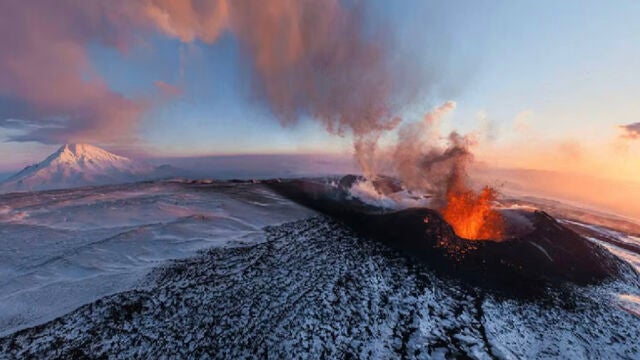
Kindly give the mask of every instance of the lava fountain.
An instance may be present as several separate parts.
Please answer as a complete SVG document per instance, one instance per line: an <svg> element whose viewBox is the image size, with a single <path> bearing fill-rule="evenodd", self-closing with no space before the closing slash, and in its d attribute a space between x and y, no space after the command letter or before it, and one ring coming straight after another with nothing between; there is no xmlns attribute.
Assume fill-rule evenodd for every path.
<svg viewBox="0 0 640 360"><path fill-rule="evenodd" d="M448 189L446 194L447 204L441 211L443 218L452 226L455 233L460 237L471 240L499 240L503 238L504 232L504 221L500 213L492 207L497 195L496 189L486 186L480 192L476 192L470 189Z"/></svg>

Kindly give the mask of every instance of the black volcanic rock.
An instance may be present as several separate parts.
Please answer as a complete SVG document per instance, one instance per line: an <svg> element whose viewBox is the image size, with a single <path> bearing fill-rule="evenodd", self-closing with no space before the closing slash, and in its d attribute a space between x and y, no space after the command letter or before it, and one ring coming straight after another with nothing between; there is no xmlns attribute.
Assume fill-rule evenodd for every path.
<svg viewBox="0 0 640 360"><path fill-rule="evenodd" d="M614 306L602 293L629 291L637 293L637 287L604 286L595 292L587 288L575 289L579 296L567 297L561 291L541 301L508 301L441 276L378 242L366 241L339 222L321 216L265 228L265 242L248 246L213 248L198 256L165 264L154 270L136 289L104 297L51 321L0 338L0 358L5 359L193 359L286 359L290 358L339 359L505 359L580 358L583 353L595 359L639 359L640 318Z"/></svg>
<svg viewBox="0 0 640 360"><path fill-rule="evenodd" d="M400 250L418 261L427 263L440 273L467 281L482 287L525 296L538 293L549 286L558 286L568 282L580 285L591 284L616 277L623 268L628 269L627 265L606 250L565 227L546 213L538 211L513 211L506 219L520 218L519 222L527 222L527 227L511 226L509 239L493 241L468 240L458 237L450 226L437 211L425 208L414 208L397 211L388 211L371 206L351 198L343 186L338 187L310 180L291 180L277 183L273 182L266 183L274 190L295 201L339 220L360 234Z"/></svg>

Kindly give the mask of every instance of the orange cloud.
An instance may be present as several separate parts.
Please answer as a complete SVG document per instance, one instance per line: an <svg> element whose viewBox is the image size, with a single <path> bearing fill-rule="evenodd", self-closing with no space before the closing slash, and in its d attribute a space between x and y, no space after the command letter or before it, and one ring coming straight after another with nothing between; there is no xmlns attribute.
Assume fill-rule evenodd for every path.
<svg viewBox="0 0 640 360"><path fill-rule="evenodd" d="M161 31L170 36L178 38L184 42L190 42L199 39L207 43L212 43L216 41L222 32L228 26L229 8L229 4L228 0L199 1L183 0L185 1L165 0L149 0L144 3L143 12Z"/></svg>

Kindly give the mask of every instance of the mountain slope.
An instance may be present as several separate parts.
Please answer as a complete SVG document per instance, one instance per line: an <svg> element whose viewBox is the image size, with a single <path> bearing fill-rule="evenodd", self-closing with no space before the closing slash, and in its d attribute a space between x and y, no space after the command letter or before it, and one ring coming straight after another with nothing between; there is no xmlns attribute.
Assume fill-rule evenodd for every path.
<svg viewBox="0 0 640 360"><path fill-rule="evenodd" d="M249 359L277 358L422 359L532 359L544 358L597 359L639 359L640 345L634 340L640 337L640 319L625 309L615 294L635 294L639 289L633 284L614 283L594 288L577 288L551 294L540 301L524 301L502 298L433 273L427 264L412 262L382 244L361 239L342 224L326 218L317 217L265 228L266 238L264 242L242 246L212 248L206 253L158 267L136 289L107 296L42 325L22 330L0 339L0 352L12 358L194 358Z"/></svg>
<svg viewBox="0 0 640 360"><path fill-rule="evenodd" d="M160 173L167 175L166 169L159 170L152 166L140 163L122 156L116 155L94 146L86 144L67 144L62 146L54 153L41 162L27 167L0 184L0 192L33 191L51 189L56 189L94 185L100 185L131 182L160 177Z"/></svg>

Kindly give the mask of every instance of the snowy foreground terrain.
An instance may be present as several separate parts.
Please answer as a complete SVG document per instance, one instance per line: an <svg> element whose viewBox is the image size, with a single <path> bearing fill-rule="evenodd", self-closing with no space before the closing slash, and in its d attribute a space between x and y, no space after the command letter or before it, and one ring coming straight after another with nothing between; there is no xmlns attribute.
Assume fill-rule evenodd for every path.
<svg viewBox="0 0 640 360"><path fill-rule="evenodd" d="M6 195L0 198L0 336L30 326L47 321L106 295L129 289L140 283L152 268L170 259L192 257L201 249L252 244L265 241L263 227L312 216L311 212L282 199L261 187L244 184L219 185L210 190L211 186L190 186L179 183L140 184Z"/></svg>
<svg viewBox="0 0 640 360"><path fill-rule="evenodd" d="M423 264L417 264L383 245L357 237L347 227L278 196L259 183L221 183L151 182L138 184L0 196L0 358L75 358L104 356L118 358L280 358L305 357L316 358L542 358L640 358L640 287L635 277L584 288L550 289L547 298L532 300L502 298L451 279L436 276ZM640 270L640 239L625 232L585 223L583 216L569 216L562 221ZM562 212L554 203L555 213L576 214L576 210Z"/></svg>

